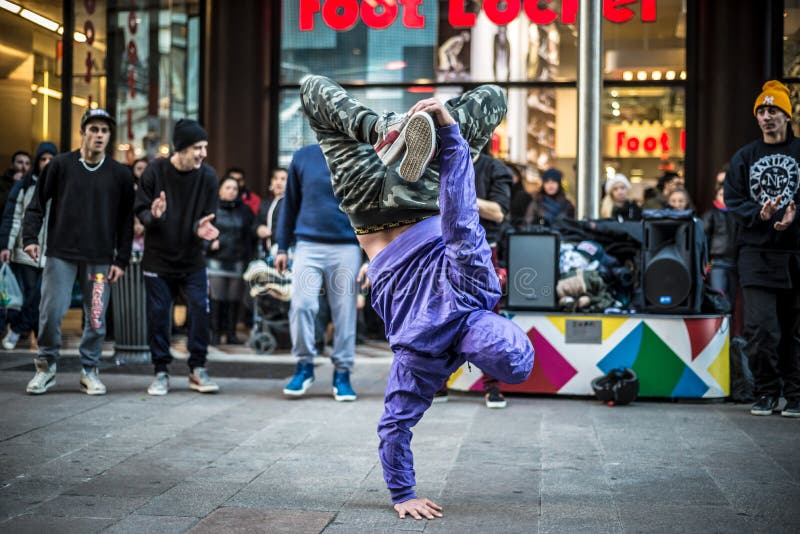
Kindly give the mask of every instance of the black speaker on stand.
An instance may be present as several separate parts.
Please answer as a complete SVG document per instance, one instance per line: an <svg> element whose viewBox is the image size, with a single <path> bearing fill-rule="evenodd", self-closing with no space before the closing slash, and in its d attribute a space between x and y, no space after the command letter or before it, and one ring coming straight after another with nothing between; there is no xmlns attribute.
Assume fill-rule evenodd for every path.
<svg viewBox="0 0 800 534"><path fill-rule="evenodd" d="M644 311L654 313L698 313L700 309L700 301L702 284L696 263L698 259L697 249L698 241L694 218L682 218L644 219L643 224L643 242L642 261L640 273L644 302Z"/></svg>
<svg viewBox="0 0 800 534"><path fill-rule="evenodd" d="M506 307L511 310L530 311L555 311L559 308L556 287L559 278L559 263L560 241L559 234L548 230L535 232L509 233L507 237L508 269Z"/></svg>

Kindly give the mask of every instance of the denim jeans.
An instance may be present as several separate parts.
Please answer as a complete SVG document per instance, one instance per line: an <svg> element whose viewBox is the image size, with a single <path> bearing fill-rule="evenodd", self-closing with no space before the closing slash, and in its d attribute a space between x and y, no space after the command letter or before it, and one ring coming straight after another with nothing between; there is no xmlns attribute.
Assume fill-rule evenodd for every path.
<svg viewBox="0 0 800 534"><path fill-rule="evenodd" d="M180 274L161 274L145 271L144 276L147 304L148 343L151 351L151 359L157 371L167 371L167 366L173 359L170 352L172 317L171 313L174 300L180 289L185 291L187 302L187 320L189 328L187 346L190 354L188 362L190 369L205 366L210 335L210 313L208 293L208 278L205 268L192 273Z"/></svg>
<svg viewBox="0 0 800 534"><path fill-rule="evenodd" d="M61 345L61 323L70 305L73 285L77 275L82 290L84 319L84 327L79 349L81 364L85 367L95 367L99 362L106 331L106 315L110 294L110 289L107 277L110 265L106 264L91 264L71 262L54 257L48 257L43 271L42 278L39 329L37 340L39 358L45 358L51 363L57 359Z"/></svg>

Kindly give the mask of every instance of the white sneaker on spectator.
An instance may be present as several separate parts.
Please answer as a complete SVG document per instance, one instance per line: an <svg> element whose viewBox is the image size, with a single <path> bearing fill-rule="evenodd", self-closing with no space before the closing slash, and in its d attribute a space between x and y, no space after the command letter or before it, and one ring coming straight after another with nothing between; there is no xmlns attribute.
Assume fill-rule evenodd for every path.
<svg viewBox="0 0 800 534"><path fill-rule="evenodd" d="M14 350L20 338L20 334L16 333L10 326L6 335L2 341L3 348L7 350Z"/></svg>
<svg viewBox="0 0 800 534"><path fill-rule="evenodd" d="M81 370L80 386L82 391L83 391L89 395L106 395L106 386L99 380L99 372L97 368L93 367L88 372L85 368Z"/></svg>
<svg viewBox="0 0 800 534"><path fill-rule="evenodd" d="M147 393L152 396L162 396L166 395L169 391L169 377L168 373L163 371L157 373L153 381L148 388Z"/></svg>
<svg viewBox="0 0 800 534"><path fill-rule="evenodd" d="M35 358L34 361L36 369L36 375L28 382L26 389L27 393L37 395L46 393L48 389L56 384L55 377L57 369L56 363L49 364L45 358Z"/></svg>
<svg viewBox="0 0 800 534"><path fill-rule="evenodd" d="M189 374L189 381L190 389L192 389L202 393L215 393L219 391L219 386L211 380L205 367L197 367Z"/></svg>

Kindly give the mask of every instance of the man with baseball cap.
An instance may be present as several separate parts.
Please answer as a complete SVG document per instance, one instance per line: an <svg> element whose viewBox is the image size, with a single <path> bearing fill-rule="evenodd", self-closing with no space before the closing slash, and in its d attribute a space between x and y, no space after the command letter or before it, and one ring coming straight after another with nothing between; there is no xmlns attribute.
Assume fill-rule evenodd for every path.
<svg viewBox="0 0 800 534"><path fill-rule="evenodd" d="M128 168L105 155L115 121L104 109L89 109L83 114L80 125L82 141L80 149L55 156L38 180L36 190L25 212L22 231L24 252L37 262L41 253L40 232L49 205L49 212L45 234L47 256L42 278L38 339L38 356L35 360L36 374L27 386L27 393L42 394L55 384L56 362L61 344L61 321L69 308L74 280L78 278L82 291L85 318L83 335L79 347L81 364L80 389L90 395L104 395L107 387L99 380L97 367L106 330L106 313L110 292L109 284L114 283L122 276L130 258L133 230L133 176Z"/></svg>
<svg viewBox="0 0 800 534"><path fill-rule="evenodd" d="M189 353L189 388L204 393L216 393L220 387L209 378L205 366L210 333L208 282L204 256L204 241L213 241L220 232L212 224L218 201L218 179L215 170L203 161L207 157L208 135L197 121L182 118L175 124L173 136L174 152L170 157L154 161L145 169L136 193L135 214L146 228L144 253L142 261L147 299L147 320L149 344L156 377L148 388L149 395L166 395L169 390L168 366L173 359L170 353L171 311L174 298L182 288L187 296L189 330L187 346Z"/></svg>
<svg viewBox="0 0 800 534"><path fill-rule="evenodd" d="M776 79L765 83L754 104L753 110L763 137L743 147L731 159L724 184L724 196L727 207L739 220L739 252L737 265L744 298L744 333L747 343L745 349L755 380L756 403L750 408L753 415L767 416L776 411L781 395L787 400L781 412L784 417L800 417L800 225L796 219L796 204L800 199L800 139L795 137L791 125L792 108L788 88Z"/></svg>

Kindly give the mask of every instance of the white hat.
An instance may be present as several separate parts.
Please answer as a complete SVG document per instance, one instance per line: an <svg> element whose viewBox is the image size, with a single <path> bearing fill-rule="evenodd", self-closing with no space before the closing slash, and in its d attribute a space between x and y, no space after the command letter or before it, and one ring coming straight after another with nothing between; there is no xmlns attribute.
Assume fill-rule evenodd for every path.
<svg viewBox="0 0 800 534"><path fill-rule="evenodd" d="M606 181L604 188L606 194L609 194L613 188L616 183L622 183L629 192L632 187L630 181L623 175L618 173L614 176Z"/></svg>

